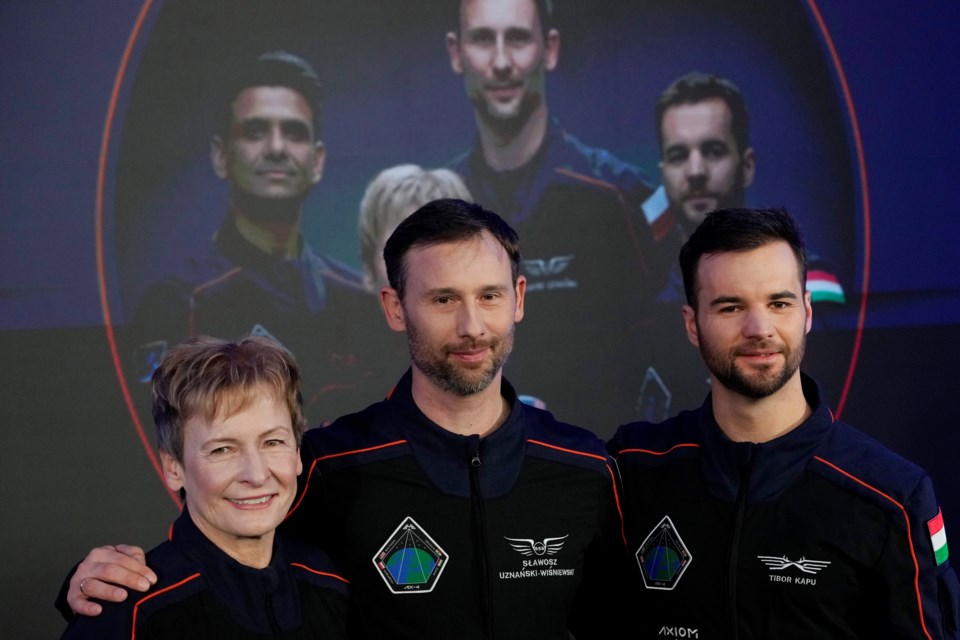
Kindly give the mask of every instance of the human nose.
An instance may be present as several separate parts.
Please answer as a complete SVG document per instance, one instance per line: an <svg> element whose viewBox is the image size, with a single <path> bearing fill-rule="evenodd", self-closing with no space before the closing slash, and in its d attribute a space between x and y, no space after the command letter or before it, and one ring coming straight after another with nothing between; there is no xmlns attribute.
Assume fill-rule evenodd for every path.
<svg viewBox="0 0 960 640"><path fill-rule="evenodd" d="M467 303L462 305L458 317L458 334L462 337L478 337L484 334L484 325L480 309L474 304Z"/></svg>
<svg viewBox="0 0 960 640"><path fill-rule="evenodd" d="M251 485L256 486L260 486L265 483L270 474L268 465L261 450L248 451L243 457L242 463L243 467L241 471L241 479Z"/></svg>
<svg viewBox="0 0 960 640"><path fill-rule="evenodd" d="M286 148L286 140L279 126L271 127L267 140L267 150L270 155L275 156L280 156L284 155Z"/></svg>
<svg viewBox="0 0 960 640"><path fill-rule="evenodd" d="M494 52L493 67L495 72L499 75L509 74L512 67L512 61L504 38L501 36L497 38Z"/></svg>
<svg viewBox="0 0 960 640"><path fill-rule="evenodd" d="M743 332L746 338L765 338L773 335L773 324L766 310L755 310L747 312Z"/></svg>
<svg viewBox="0 0 960 640"><path fill-rule="evenodd" d="M686 172L688 177L700 177L706 175L706 164L702 155L699 150L693 150L689 156L686 167Z"/></svg>

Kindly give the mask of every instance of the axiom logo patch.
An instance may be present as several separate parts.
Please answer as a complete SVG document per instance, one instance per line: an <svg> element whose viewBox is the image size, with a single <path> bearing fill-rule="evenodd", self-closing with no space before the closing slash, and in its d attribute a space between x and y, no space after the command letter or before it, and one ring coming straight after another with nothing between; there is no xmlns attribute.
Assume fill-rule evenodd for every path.
<svg viewBox="0 0 960 640"><path fill-rule="evenodd" d="M665 517L653 528L635 554L647 589L672 590L676 585L692 561L692 555L680 536L669 516Z"/></svg>
<svg viewBox="0 0 960 640"><path fill-rule="evenodd" d="M830 561L814 560L809 560L802 556L798 561L793 561L785 556L756 556L770 570L769 581L779 583L812 586L816 584L816 580L813 576L832 563ZM796 570L807 575L796 575ZM785 575L788 571L794 575Z"/></svg>
<svg viewBox="0 0 960 640"><path fill-rule="evenodd" d="M373 558L373 563L390 590L395 594L414 593L428 593L435 587L449 559L448 555L442 549L416 521L407 516Z"/></svg>
<svg viewBox="0 0 960 640"><path fill-rule="evenodd" d="M699 638L698 629L685 627L669 626L662 626L658 632L658 636L677 639L682 638Z"/></svg>
<svg viewBox="0 0 960 640"><path fill-rule="evenodd" d="M530 538L511 538L504 536L504 540L519 554L525 557L514 570L499 571L499 578L503 580L512 579L546 578L576 575L573 567L564 566L561 558L555 556L561 552L569 534L562 536L546 538L538 540Z"/></svg>

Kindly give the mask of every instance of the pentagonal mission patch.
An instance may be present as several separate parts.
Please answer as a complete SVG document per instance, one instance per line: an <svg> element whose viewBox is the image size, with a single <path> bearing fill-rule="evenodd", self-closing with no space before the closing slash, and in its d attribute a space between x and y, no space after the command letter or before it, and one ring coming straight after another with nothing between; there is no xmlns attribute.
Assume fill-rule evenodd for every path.
<svg viewBox="0 0 960 640"><path fill-rule="evenodd" d="M418 523L408 516L397 528L373 558L373 563L390 590L394 593L426 593L432 591L448 561L448 556L443 550Z"/></svg>
<svg viewBox="0 0 960 640"><path fill-rule="evenodd" d="M664 517L649 534L635 554L638 561L646 588L650 589L673 590L692 560L692 556L668 515Z"/></svg>

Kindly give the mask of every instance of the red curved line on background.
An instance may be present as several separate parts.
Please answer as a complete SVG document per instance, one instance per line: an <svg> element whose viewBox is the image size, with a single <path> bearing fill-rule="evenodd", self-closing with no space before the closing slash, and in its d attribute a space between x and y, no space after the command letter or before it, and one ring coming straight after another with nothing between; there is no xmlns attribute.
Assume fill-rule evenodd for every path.
<svg viewBox="0 0 960 640"><path fill-rule="evenodd" d="M850 89L838 53L815 0L808 0L808 4L822 33L837 74L849 116L856 150L863 201L864 221L864 249L861 300L853 351L846 378L835 412L836 419L840 418L849 394L861 345L865 320L869 286L871 250L870 239L870 203L865 159L859 125Z"/></svg>
<svg viewBox="0 0 960 640"><path fill-rule="evenodd" d="M146 435L134 405L124 374L116 343L108 300L103 251L103 199L107 160L114 117L119 96L133 47L136 41L148 12L152 4L152 0L145 0L136 20L121 59L112 90L105 120L99 157L95 205L96 261L101 305L107 337L110 347L114 367L125 403L132 419L143 447L168 494L177 506L181 507L179 497L166 486L161 466Z"/></svg>

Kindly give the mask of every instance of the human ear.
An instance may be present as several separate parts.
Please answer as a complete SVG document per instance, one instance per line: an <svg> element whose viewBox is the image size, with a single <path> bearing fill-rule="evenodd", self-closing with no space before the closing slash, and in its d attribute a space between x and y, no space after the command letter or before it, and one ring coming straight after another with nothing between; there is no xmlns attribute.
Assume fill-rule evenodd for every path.
<svg viewBox="0 0 960 640"><path fill-rule="evenodd" d="M180 462L172 455L164 451L160 451L160 457L166 485L174 493L178 492L184 487L184 477L183 468Z"/></svg>
<svg viewBox="0 0 960 640"><path fill-rule="evenodd" d="M525 276L519 275L515 286L516 304L514 322L520 322L524 315L524 301L526 282Z"/></svg>
<svg viewBox="0 0 960 640"><path fill-rule="evenodd" d="M756 155L753 147L749 147L742 153L741 162L743 177L743 187L746 188L751 186L755 178L756 162Z"/></svg>
<svg viewBox="0 0 960 640"><path fill-rule="evenodd" d="M214 172L220 179L225 180L228 178L229 170L229 153L226 142L219 136L214 136L211 141L210 150L210 156L212 167Z"/></svg>
<svg viewBox="0 0 960 640"><path fill-rule="evenodd" d="M322 177L325 164L326 154L326 149L324 143L318 140L314 143L315 149L315 156L310 179L313 185L319 183Z"/></svg>
<svg viewBox="0 0 960 640"><path fill-rule="evenodd" d="M388 286L386 286L380 289L380 302L388 325L393 331L402 332L406 330L405 320L403 307L396 290Z"/></svg>
<svg viewBox="0 0 960 640"><path fill-rule="evenodd" d="M451 31L446 34L445 40L451 68L456 74L461 75L463 72L463 68L462 61L460 56L459 39L456 33Z"/></svg>
<svg viewBox="0 0 960 640"><path fill-rule="evenodd" d="M684 305L682 310L685 327L688 339L693 346L699 347L699 341L698 328L696 322L696 311L689 305Z"/></svg>
<svg viewBox="0 0 960 640"><path fill-rule="evenodd" d="M550 29L547 34L545 44L545 50L544 67L547 71L551 71L556 67L559 58L560 40L560 33L555 29Z"/></svg>

